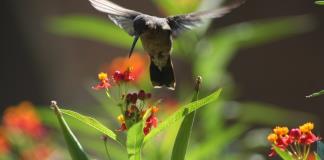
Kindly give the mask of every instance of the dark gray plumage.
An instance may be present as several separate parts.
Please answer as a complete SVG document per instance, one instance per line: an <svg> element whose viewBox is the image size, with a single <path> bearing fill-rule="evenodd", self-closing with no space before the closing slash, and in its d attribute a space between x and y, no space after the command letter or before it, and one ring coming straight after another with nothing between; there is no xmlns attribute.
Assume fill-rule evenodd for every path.
<svg viewBox="0 0 324 160"><path fill-rule="evenodd" d="M151 59L150 70L150 75L151 81L154 87L160 87L164 86L170 89L174 89L176 85L174 75L172 62L170 57L172 48L172 38L182 33L183 31L191 29L201 24L203 19L208 18L217 18L222 16L227 13L232 9L238 7L243 1L238 1L226 6L206 11L196 12L188 14L179 15L162 18L145 14L132 10L124 8L107 0L89 0L94 8L102 12L107 13L109 18L118 26L126 31L129 35L134 36L134 40L130 50L129 57L130 57L138 39L140 38L144 48L148 53Z"/></svg>

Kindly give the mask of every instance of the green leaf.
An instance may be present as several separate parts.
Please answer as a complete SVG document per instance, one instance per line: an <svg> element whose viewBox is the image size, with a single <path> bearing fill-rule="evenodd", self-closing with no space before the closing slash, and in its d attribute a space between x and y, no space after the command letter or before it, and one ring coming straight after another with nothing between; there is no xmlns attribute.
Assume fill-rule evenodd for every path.
<svg viewBox="0 0 324 160"><path fill-rule="evenodd" d="M318 156L322 159L324 159L324 143L320 141L317 141L317 152Z"/></svg>
<svg viewBox="0 0 324 160"><path fill-rule="evenodd" d="M188 149L189 139L191 134L194 121L195 117L196 111L193 111L193 112L187 115L183 120L180 127L175 140L172 152L171 160L184 160L186 155L187 147ZM193 97L191 102L197 101L199 92L200 91L196 90Z"/></svg>
<svg viewBox="0 0 324 160"><path fill-rule="evenodd" d="M87 116L85 116L76 112L69 110L61 109L61 111L62 113L72 117L89 126L93 128L106 135L117 142L119 143L121 142L117 139L117 135L111 130L107 128L101 123L97 120L91 117Z"/></svg>
<svg viewBox="0 0 324 160"><path fill-rule="evenodd" d="M141 151L143 144L144 137L143 128L143 121L140 121L132 126L131 128L127 130L127 139L126 143L129 160L140 160L141 158Z"/></svg>
<svg viewBox="0 0 324 160"><path fill-rule="evenodd" d="M315 4L322 5L324 5L324 1L316 1Z"/></svg>
<svg viewBox="0 0 324 160"><path fill-rule="evenodd" d="M189 155L187 156L188 160L211 159L210 158L210 156L214 156L216 157L212 159L222 159L218 157L220 156L220 155L224 150L224 149L234 141L248 129L249 128L245 124L237 123L227 128L223 128L221 132L216 133L212 132L208 134L210 134L207 138L194 149L188 153Z"/></svg>
<svg viewBox="0 0 324 160"><path fill-rule="evenodd" d="M277 154L284 160L293 160L293 158L288 152L284 151L277 147L278 146L273 145L273 147Z"/></svg>
<svg viewBox="0 0 324 160"><path fill-rule="evenodd" d="M63 117L61 112L59 108L56 104L53 103L54 110L60 125L64 135L65 140L67 144L69 152L73 160L89 160L88 156L86 154L83 149L81 145L71 130Z"/></svg>
<svg viewBox="0 0 324 160"><path fill-rule="evenodd" d="M193 102L181 107L174 113L166 119L161 123L159 124L157 128L153 129L149 134L145 136L144 140L144 144L146 142L157 135L158 134L163 130L174 124L179 120L183 118L187 115L196 110L202 107L211 102L216 101L219 96L222 90L220 88L219 90L204 98L200 100Z"/></svg>
<svg viewBox="0 0 324 160"><path fill-rule="evenodd" d="M306 96L306 98L310 98L322 95L324 95L324 90L321 90L321 91L314 93L310 95Z"/></svg>
<svg viewBox="0 0 324 160"><path fill-rule="evenodd" d="M321 160L320 156L315 152L313 152L315 156L315 159L317 160Z"/></svg>
<svg viewBox="0 0 324 160"><path fill-rule="evenodd" d="M71 36L76 37L85 38L113 45L127 49L130 47L133 40L133 38L120 28L114 24L107 18L105 19L91 16L81 15L70 15L68 16L52 18L48 25L48 29L53 33L66 36ZM136 46L136 48L140 48L140 41Z"/></svg>

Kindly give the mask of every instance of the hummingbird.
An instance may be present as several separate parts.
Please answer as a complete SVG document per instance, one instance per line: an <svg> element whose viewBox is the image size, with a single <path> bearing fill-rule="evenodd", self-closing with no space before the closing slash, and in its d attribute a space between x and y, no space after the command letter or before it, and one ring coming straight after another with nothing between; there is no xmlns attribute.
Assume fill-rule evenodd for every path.
<svg viewBox="0 0 324 160"><path fill-rule="evenodd" d="M177 37L183 32L194 28L202 24L204 19L213 18L218 18L229 12L243 3L243 0L239 1L238 0L228 5L204 11L199 11L187 14L169 16L164 18L153 16L129 9L125 8L107 0L89 0L92 6L99 11L108 14L108 18L134 38L129 54L129 59L139 38L141 40L144 50L149 54L150 60L150 77L153 87L156 88L166 87L174 91L176 85L172 61L171 58L172 44L173 38Z"/></svg>

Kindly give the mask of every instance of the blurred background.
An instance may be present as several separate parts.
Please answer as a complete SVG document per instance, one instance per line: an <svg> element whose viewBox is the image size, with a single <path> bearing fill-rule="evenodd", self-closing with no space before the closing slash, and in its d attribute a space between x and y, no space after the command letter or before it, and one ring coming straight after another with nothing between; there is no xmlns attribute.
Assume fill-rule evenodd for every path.
<svg viewBox="0 0 324 160"><path fill-rule="evenodd" d="M211 132L217 134L229 126L239 124L237 135L233 136L227 146L232 157L224 156L228 159L238 159L234 157L243 153L247 159L266 159L267 151L266 142L262 143L253 135L261 135L261 141L266 141L262 137L267 134L274 125L285 125L292 126L300 124L306 121L315 121L317 133L324 133L323 120L324 108L324 97L306 99L305 96L324 88L324 51L323 46L324 28L324 7L316 5L310 0L290 0L282 1L248 0L245 4L223 17L212 21L194 32L186 33L175 41L173 60L177 81L177 91L157 90L152 91L160 97L176 101L180 104L186 103L192 89L193 80L196 75L200 75L204 78L202 96L208 95L212 91L220 87L225 90L221 101L200 112L197 127L202 129L193 135L198 139L193 140L193 150L205 142L198 137ZM21 1L3 0L1 6L1 44L2 52L0 60L1 77L0 82L0 107L2 113L7 106L16 105L25 100L32 102L35 106L46 107L54 99L67 106L77 106L86 113L92 113L100 103L90 90L98 72L106 70L110 63L117 57L126 57L132 40L126 33L112 24L105 14L98 12L86 1L41 0ZM197 9L204 9L224 3L219 0L139 0L135 1L119 0L114 0L114 2L128 8L149 14L159 16L191 12ZM215 146L219 146L219 152L206 149L205 153L194 153L193 159L207 159L203 155L217 154L222 157L219 141ZM136 51L145 57L145 53L139 44ZM156 155L147 155L148 159L164 159ZM153 90L149 85L139 85L148 90ZM207 121L208 124L198 125ZM146 77L145 83L150 83ZM210 117L216 117L215 121Z"/></svg>

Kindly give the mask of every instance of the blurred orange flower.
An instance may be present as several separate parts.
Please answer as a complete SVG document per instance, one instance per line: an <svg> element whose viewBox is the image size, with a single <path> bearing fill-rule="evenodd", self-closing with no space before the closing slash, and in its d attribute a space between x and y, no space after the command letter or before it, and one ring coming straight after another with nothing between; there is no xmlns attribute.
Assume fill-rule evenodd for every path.
<svg viewBox="0 0 324 160"><path fill-rule="evenodd" d="M41 144L37 146L30 149L24 150L24 152L22 154L22 160L44 160L48 159L48 156L49 158L52 153L54 151L45 144Z"/></svg>
<svg viewBox="0 0 324 160"><path fill-rule="evenodd" d="M21 102L19 105L15 106L8 107L5 111L3 117L3 123L4 127L8 129L17 130L33 137L34 138L38 138L43 135L45 130L40 121L39 117L38 117L33 105L29 102L24 101L26 102Z"/></svg>
<svg viewBox="0 0 324 160"><path fill-rule="evenodd" d="M148 65L148 63L149 61L147 56L143 54L137 53L133 53L131 57L130 58L126 57L118 57L113 60L107 68L108 68L108 73L111 75L113 75L115 71L124 71L128 69L130 67L132 67L132 71L131 73L134 78L135 76L135 81L139 80L144 74Z"/></svg>
<svg viewBox="0 0 324 160"><path fill-rule="evenodd" d="M4 133L3 129L0 129L0 155L7 154L9 152L10 148L10 146L6 137L4 134Z"/></svg>

